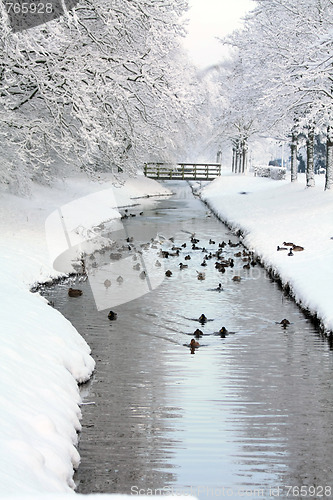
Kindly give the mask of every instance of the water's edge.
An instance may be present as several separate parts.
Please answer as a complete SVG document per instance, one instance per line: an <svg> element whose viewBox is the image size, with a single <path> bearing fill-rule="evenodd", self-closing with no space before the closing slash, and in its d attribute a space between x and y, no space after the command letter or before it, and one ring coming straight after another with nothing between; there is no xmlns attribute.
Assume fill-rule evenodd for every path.
<svg viewBox="0 0 333 500"><path fill-rule="evenodd" d="M306 317L312 321L316 328L319 328L323 336L328 337L333 346L333 331L326 328L317 312L312 311L304 306L301 302L297 300L295 292L288 282L283 280L278 271L265 262L259 254L257 248L253 251L259 263L267 272L272 280L276 282L285 293L293 300L306 316ZM244 229L235 224L231 224L228 220L223 218L215 211L213 206L208 201L201 198L200 193L196 190L195 186L189 183L193 193L193 195L199 197L202 203L224 224L232 231L234 235L240 238L244 238ZM242 245L247 249L246 245L242 240Z"/></svg>

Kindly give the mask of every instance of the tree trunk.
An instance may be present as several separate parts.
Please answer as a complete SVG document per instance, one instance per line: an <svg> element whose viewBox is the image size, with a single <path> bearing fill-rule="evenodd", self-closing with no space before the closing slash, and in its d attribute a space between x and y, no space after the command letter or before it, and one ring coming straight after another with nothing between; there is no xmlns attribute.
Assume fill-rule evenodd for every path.
<svg viewBox="0 0 333 500"><path fill-rule="evenodd" d="M236 147L234 146L232 150L233 153L232 158L232 172L234 173L236 170Z"/></svg>
<svg viewBox="0 0 333 500"><path fill-rule="evenodd" d="M238 145L236 155L236 173L240 173L241 171L241 152L240 145Z"/></svg>
<svg viewBox="0 0 333 500"><path fill-rule="evenodd" d="M332 127L328 126L327 129L327 135L326 156L326 171L325 186L325 190L332 189L333 185L333 131Z"/></svg>
<svg viewBox="0 0 333 500"><path fill-rule="evenodd" d="M314 172L314 127L310 127L309 129L308 136L306 144L307 154L306 179L306 187L314 187L315 185Z"/></svg>
<svg viewBox="0 0 333 500"><path fill-rule="evenodd" d="M297 151L297 134L293 130L292 134L292 138L290 146L291 150L291 182L293 182L297 181L298 168Z"/></svg>
<svg viewBox="0 0 333 500"><path fill-rule="evenodd" d="M244 174L247 169L248 151L247 141L245 138L242 142L242 146L241 157L242 157L241 164L241 170Z"/></svg>

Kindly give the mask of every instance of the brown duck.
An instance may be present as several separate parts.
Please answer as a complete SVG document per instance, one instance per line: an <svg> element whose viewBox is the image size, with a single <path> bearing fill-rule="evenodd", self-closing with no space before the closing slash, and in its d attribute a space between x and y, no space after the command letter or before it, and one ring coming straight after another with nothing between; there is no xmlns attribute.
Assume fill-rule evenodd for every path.
<svg viewBox="0 0 333 500"><path fill-rule="evenodd" d="M77 289L69 288L68 293L69 296L72 297L76 297L81 296L83 292L81 291L83 290Z"/></svg>

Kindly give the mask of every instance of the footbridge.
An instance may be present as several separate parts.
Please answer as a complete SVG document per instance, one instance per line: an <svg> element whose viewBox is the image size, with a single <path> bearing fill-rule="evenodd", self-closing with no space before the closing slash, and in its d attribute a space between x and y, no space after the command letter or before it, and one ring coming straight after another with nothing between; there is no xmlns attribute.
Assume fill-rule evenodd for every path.
<svg viewBox="0 0 333 500"><path fill-rule="evenodd" d="M212 180L221 175L221 163L180 163L176 164L164 163L155 163L151 162L149 163L145 163L144 168L144 175L150 178L164 180L162 179L185 180Z"/></svg>

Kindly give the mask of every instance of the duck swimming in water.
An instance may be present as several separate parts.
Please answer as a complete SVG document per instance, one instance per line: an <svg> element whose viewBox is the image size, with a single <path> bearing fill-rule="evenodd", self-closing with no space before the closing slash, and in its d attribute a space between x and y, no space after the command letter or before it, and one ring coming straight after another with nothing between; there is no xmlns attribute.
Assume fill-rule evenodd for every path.
<svg viewBox="0 0 333 500"><path fill-rule="evenodd" d="M290 321L287 319L282 319L280 323L278 324L280 324L284 327L282 328L286 328L289 324L290 326Z"/></svg>
<svg viewBox="0 0 333 500"><path fill-rule="evenodd" d="M196 338L200 338L203 334L203 333L200 329L196 329L194 333L194 335Z"/></svg>
<svg viewBox="0 0 333 500"><path fill-rule="evenodd" d="M77 297L82 295L83 294L82 290L78 289L69 288L68 293L69 296L72 297Z"/></svg>
<svg viewBox="0 0 333 500"><path fill-rule="evenodd" d="M203 314L201 314L198 320L199 320L200 323L203 324L207 322L207 317Z"/></svg>
<svg viewBox="0 0 333 500"><path fill-rule="evenodd" d="M225 338L228 333L228 330L223 326L219 331L219 333L221 337L221 338Z"/></svg>
<svg viewBox="0 0 333 500"><path fill-rule="evenodd" d="M117 313L115 313L115 312L111 310L108 315L108 319L111 320L116 320L117 318Z"/></svg>
<svg viewBox="0 0 333 500"><path fill-rule="evenodd" d="M195 339L191 339L190 346L192 349L197 348L200 346L199 341L198 343Z"/></svg>

